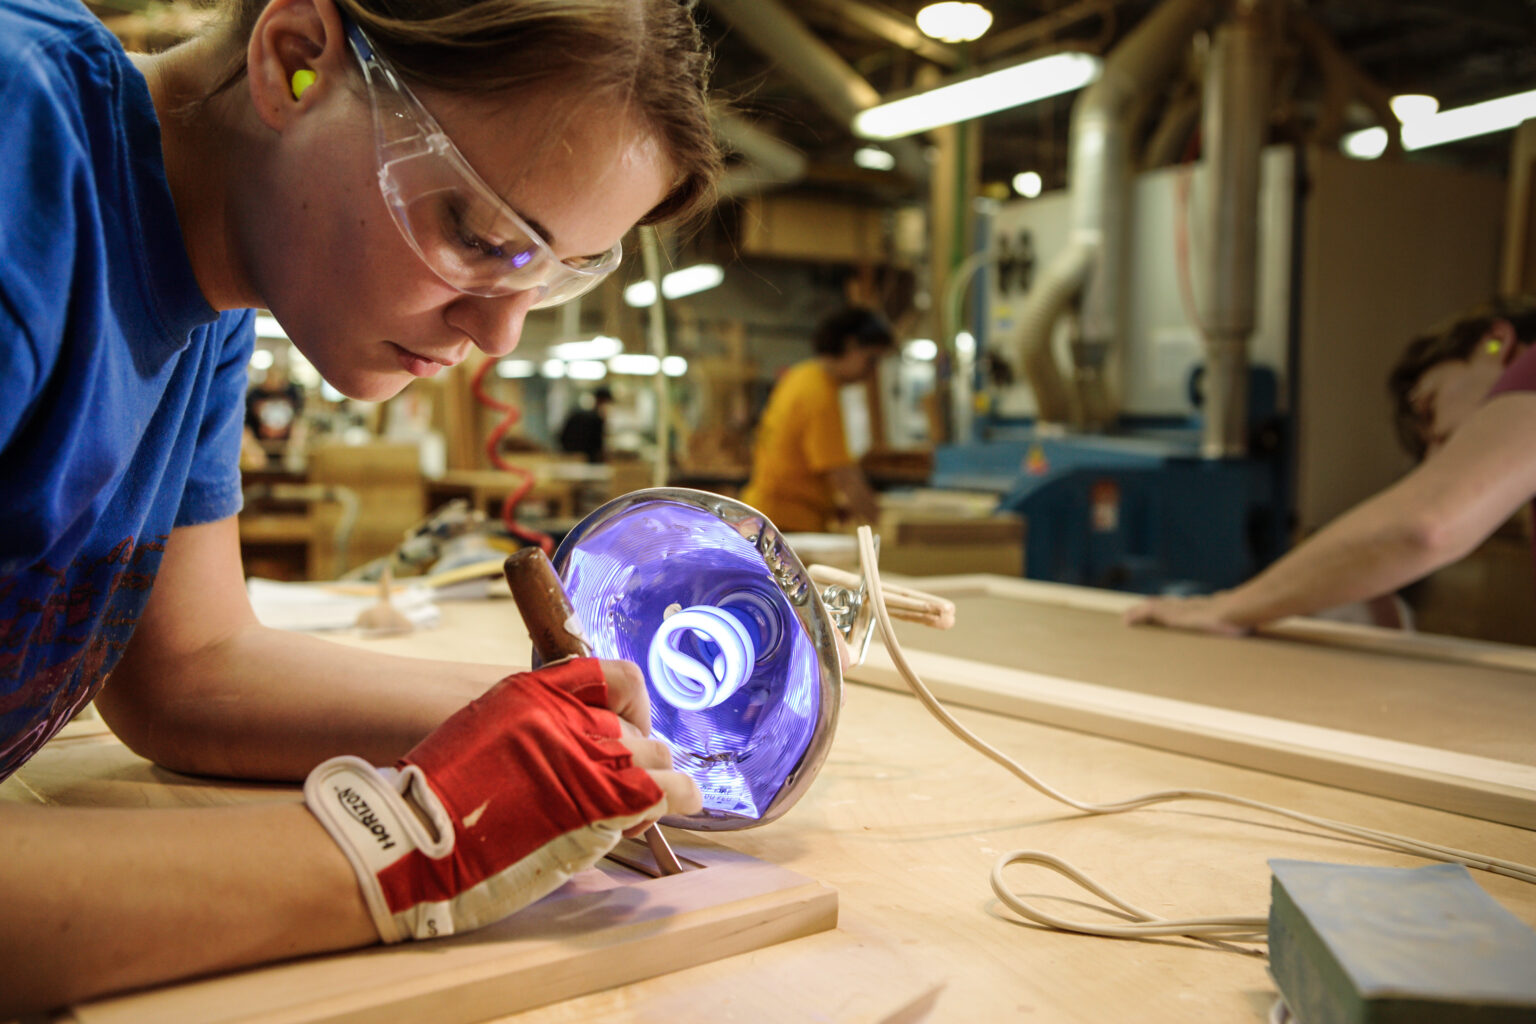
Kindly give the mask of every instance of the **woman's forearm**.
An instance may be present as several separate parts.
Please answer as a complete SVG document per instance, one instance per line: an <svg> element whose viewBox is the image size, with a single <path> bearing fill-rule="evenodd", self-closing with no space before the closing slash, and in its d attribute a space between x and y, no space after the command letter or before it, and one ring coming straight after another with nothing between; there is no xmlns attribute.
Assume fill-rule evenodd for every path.
<svg viewBox="0 0 1536 1024"><path fill-rule="evenodd" d="M1215 603L1219 616L1234 625L1247 628L1292 615L1306 615L1328 608L1390 593L1460 556L1460 551L1448 548L1410 510L1397 506L1388 491L1333 522L1246 583L1216 596Z"/></svg>
<svg viewBox="0 0 1536 1024"><path fill-rule="evenodd" d="M252 626L191 657L126 663L109 681L96 702L109 725L136 752L164 766L189 773L286 780L301 780L318 761L345 752L384 764L392 763L448 716L513 670L509 667L405 658L334 643L318 637Z"/></svg>
<svg viewBox="0 0 1536 1024"><path fill-rule="evenodd" d="M378 937L345 856L302 803L285 803L139 811L0 805L0 1018L55 1008L105 993L275 960L372 944Z"/></svg>

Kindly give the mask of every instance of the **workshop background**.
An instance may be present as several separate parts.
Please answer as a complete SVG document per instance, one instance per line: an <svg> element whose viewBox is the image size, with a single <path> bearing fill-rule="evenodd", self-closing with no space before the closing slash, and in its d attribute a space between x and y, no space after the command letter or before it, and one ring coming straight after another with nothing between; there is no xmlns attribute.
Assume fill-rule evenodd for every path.
<svg viewBox="0 0 1536 1024"><path fill-rule="evenodd" d="M253 439L241 525L248 574L280 579L407 575L441 566L449 541L475 530L509 546L531 530L557 537L610 496L661 483L735 494L748 476L753 425L779 372L808 355L814 322L847 300L881 307L897 328L901 348L871 385L844 395L851 444L881 495L885 568L913 574L984 571L1145 593L1194 593L1235 584L1411 465L1394 440L1385 376L1410 335L1482 299L1536 291L1532 188L1536 103L1536 5L1526 0L1157 0L989 0L990 25L974 41L945 41L922 32L916 0L701 0L697 13L715 49L720 133L733 152L717 210L689 232L630 235L623 268L580 302L530 315L520 348L490 367L475 359L376 407L341 398L264 317L251 370ZM1420 630L1526 644L1536 617L1525 512L1469 557L1404 592ZM1024 66L1081 73L1054 95L883 141L857 116L887 101L993 71ZM120 0L90 6L133 49L158 49L182 39L213 15L199 4ZM603 462L559 451L559 426L602 385L613 393ZM1511 116L1446 142L1415 119L1520 94Z"/></svg>

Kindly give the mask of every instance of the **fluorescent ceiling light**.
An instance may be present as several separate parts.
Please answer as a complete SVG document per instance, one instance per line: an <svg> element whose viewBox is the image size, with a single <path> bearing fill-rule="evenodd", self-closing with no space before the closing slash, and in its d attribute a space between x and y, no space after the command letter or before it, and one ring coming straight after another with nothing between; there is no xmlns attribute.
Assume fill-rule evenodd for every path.
<svg viewBox="0 0 1536 1024"><path fill-rule="evenodd" d="M1083 53L1063 52L954 80L927 91L899 98L861 111L853 119L854 134L870 139L893 139L1015 107L1082 88L1098 78L1103 62L1096 56Z"/></svg>
<svg viewBox="0 0 1536 1024"><path fill-rule="evenodd" d="M251 368L260 371L268 370L274 363L275 359L273 352L269 349L259 347L253 350L249 363Z"/></svg>
<svg viewBox="0 0 1536 1024"><path fill-rule="evenodd" d="M895 156L887 151L875 147L865 146L856 151L853 158L856 165L862 168L870 170L889 171L895 168Z"/></svg>
<svg viewBox="0 0 1536 1024"><path fill-rule="evenodd" d="M603 360L622 352L624 348L622 341L611 336L599 335L589 339L553 345L549 350L549 355L554 358L568 361L577 360Z"/></svg>
<svg viewBox="0 0 1536 1024"><path fill-rule="evenodd" d="M566 376L572 379L587 380L601 380L607 375L607 367L605 363L597 360L577 360L566 363Z"/></svg>
<svg viewBox="0 0 1536 1024"><path fill-rule="evenodd" d="M662 296L669 300L680 298L718 286L723 280L723 268L713 264L699 264L667 273L662 280ZM652 281L646 280L629 285L624 292L625 302L632 307L643 308L655 303L655 290Z"/></svg>
<svg viewBox="0 0 1536 1024"><path fill-rule="evenodd" d="M983 37L992 25L992 12L977 3L960 3L956 0L946 0L946 3L931 3L917 13L917 27L924 36L949 43L966 43Z"/></svg>
<svg viewBox="0 0 1536 1024"><path fill-rule="evenodd" d="M556 379L563 378L566 373L566 363L560 359L547 359L541 365L540 369L541 375L547 378Z"/></svg>
<svg viewBox="0 0 1536 1024"><path fill-rule="evenodd" d="M662 295L668 299L674 299L713 288L722 283L724 274L722 268L713 264L699 264L669 273L662 279Z"/></svg>
<svg viewBox="0 0 1536 1024"><path fill-rule="evenodd" d="M905 355L915 360L922 361L931 361L935 359L938 351L936 343L930 339L913 339L906 344L904 351Z"/></svg>
<svg viewBox="0 0 1536 1024"><path fill-rule="evenodd" d="M255 318L255 332L257 337L261 338L279 340L289 340L287 335L277 320L269 314L258 314Z"/></svg>
<svg viewBox="0 0 1536 1024"><path fill-rule="evenodd" d="M973 356L976 350L976 340L973 334L967 331L961 331L956 334L955 342L957 353L966 357Z"/></svg>
<svg viewBox="0 0 1536 1024"><path fill-rule="evenodd" d="M660 366L663 373L670 377L679 377L686 373L688 365L687 361L684 357L673 355L662 358Z"/></svg>
<svg viewBox="0 0 1536 1024"><path fill-rule="evenodd" d="M1348 133L1340 140L1340 148L1347 155L1354 158L1367 160L1379 157L1386 151L1389 139L1386 129L1378 127Z"/></svg>
<svg viewBox="0 0 1536 1024"><path fill-rule="evenodd" d="M1514 128L1526 120L1536 117L1536 89L1412 119L1403 123L1400 130L1403 149L1412 151ZM1386 150L1387 134L1385 129L1378 127L1346 134L1341 141L1341 147L1346 154L1363 159L1371 159L1381 155Z"/></svg>
<svg viewBox="0 0 1536 1024"><path fill-rule="evenodd" d="M1433 115L1438 112L1439 104L1435 97L1423 94L1401 94L1392 97L1388 104L1399 122L1405 124L1411 121Z"/></svg>
<svg viewBox="0 0 1536 1024"><path fill-rule="evenodd" d="M288 373L291 380L303 387L320 388L324 397L331 401L339 401L342 397L338 391L333 398L326 389L331 386L324 382L319 372L307 358L295 347L288 352Z"/></svg>
<svg viewBox="0 0 1536 1024"><path fill-rule="evenodd" d="M613 373L647 376L652 376L660 371L661 359L655 355L639 353L626 353L612 356L608 361L608 367Z"/></svg>
<svg viewBox="0 0 1536 1024"><path fill-rule="evenodd" d="M1014 190L1020 195L1026 198L1034 198L1039 196L1043 189L1043 180L1040 174L1034 171L1025 171L1014 176L1012 183Z"/></svg>
<svg viewBox="0 0 1536 1024"><path fill-rule="evenodd" d="M536 372L537 368L534 362L526 360L503 359L496 364L496 371L499 377L506 379L531 378Z"/></svg>
<svg viewBox="0 0 1536 1024"><path fill-rule="evenodd" d="M919 10L915 18L919 30L930 37L949 43L969 42L978 38L987 31L993 20L992 12L978 3L949 1L930 4Z"/></svg>
<svg viewBox="0 0 1536 1024"><path fill-rule="evenodd" d="M627 286L624 291L624 300L630 307L643 308L651 306L655 301L655 288L653 282L646 279Z"/></svg>

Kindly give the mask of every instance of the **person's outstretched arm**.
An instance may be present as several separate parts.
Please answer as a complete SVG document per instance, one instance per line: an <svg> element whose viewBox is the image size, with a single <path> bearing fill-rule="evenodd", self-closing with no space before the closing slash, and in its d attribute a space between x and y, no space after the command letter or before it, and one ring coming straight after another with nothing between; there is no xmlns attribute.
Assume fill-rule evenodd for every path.
<svg viewBox="0 0 1536 1024"><path fill-rule="evenodd" d="M1302 615L1391 592L1469 554L1536 493L1536 393L1515 392L1498 395L1477 409L1440 449L1395 484L1336 519L1251 580L1231 590L1204 597L1150 599L1126 611L1126 621L1235 635L1287 616Z"/></svg>
<svg viewBox="0 0 1536 1024"><path fill-rule="evenodd" d="M630 663L584 659L496 681L492 668L398 658L259 627L244 596L232 520L175 531L139 629L97 701L103 716L129 747L163 765L192 773L307 780L304 801L178 810L0 807L0 1019L120 990L306 954L467 931L505 916L537 899L666 812L693 813L701 803L696 785L673 769L666 745L649 738L649 708L640 671Z"/></svg>
<svg viewBox="0 0 1536 1024"><path fill-rule="evenodd" d="M857 464L848 464L828 471L832 485L842 499L850 515L856 523L878 523L879 515L878 500L865 475Z"/></svg>

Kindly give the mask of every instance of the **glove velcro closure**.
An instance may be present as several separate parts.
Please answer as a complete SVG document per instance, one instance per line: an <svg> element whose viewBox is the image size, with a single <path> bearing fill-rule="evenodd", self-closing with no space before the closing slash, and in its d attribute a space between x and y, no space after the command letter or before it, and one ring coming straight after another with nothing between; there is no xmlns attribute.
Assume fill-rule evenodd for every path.
<svg viewBox="0 0 1536 1024"><path fill-rule="evenodd" d="M577 873L591 867L616 845L624 831L665 812L665 799L640 812L601 819L554 836L521 857L477 881L454 849L461 840L454 822L418 766L408 765L401 771L377 768L359 758L344 755L325 762L312 771L305 784L305 802L341 847L352 866L378 932L385 943L444 936L490 924L544 897Z"/></svg>
<svg viewBox="0 0 1536 1024"><path fill-rule="evenodd" d="M337 756L317 766L305 780L305 803L341 848L355 871L368 908L383 941L393 943L409 937L389 908L379 882L379 873L411 855L439 858L451 853L454 843L453 825L437 800L417 801L420 815L408 804L404 794L430 793L418 769L412 767L403 772L378 768L355 756Z"/></svg>

